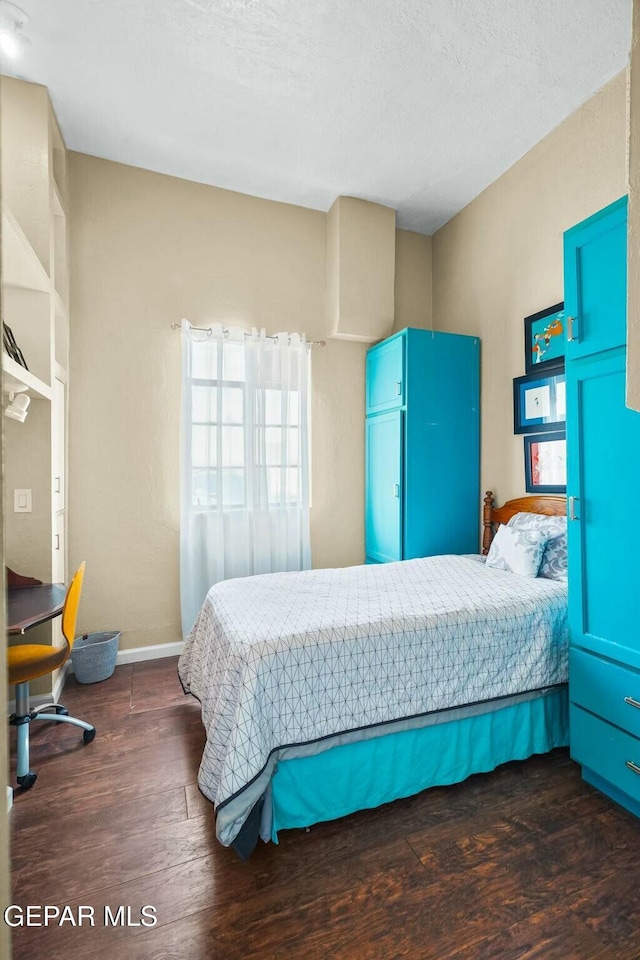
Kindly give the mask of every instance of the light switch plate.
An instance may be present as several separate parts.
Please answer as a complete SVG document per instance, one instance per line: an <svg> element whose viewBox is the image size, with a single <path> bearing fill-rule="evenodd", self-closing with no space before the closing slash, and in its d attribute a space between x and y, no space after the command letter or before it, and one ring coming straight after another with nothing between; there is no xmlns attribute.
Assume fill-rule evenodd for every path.
<svg viewBox="0 0 640 960"><path fill-rule="evenodd" d="M28 513L32 512L32 493L31 489L14 489L14 513Z"/></svg>

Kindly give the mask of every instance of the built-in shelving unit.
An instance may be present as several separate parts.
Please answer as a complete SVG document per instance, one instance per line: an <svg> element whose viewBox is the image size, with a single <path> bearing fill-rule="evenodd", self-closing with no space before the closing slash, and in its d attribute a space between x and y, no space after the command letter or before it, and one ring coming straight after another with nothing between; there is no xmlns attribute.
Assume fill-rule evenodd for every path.
<svg viewBox="0 0 640 960"><path fill-rule="evenodd" d="M64 216L65 214L64 205L58 185L54 178L52 182L53 200L53 212L55 216Z"/></svg>
<svg viewBox="0 0 640 960"><path fill-rule="evenodd" d="M2 298L3 320L10 328L27 364L28 370L3 350L2 364L3 409L14 392L26 392L31 399L25 423L3 417L5 464L4 504L6 562L13 570L48 581L67 581L66 542L67 381L69 342L69 247L67 209L67 163L65 146L45 87L2 76L0 80L0 118L2 197ZM45 625L29 635L30 642L58 642L60 624ZM14 513L14 489L32 490L32 513ZM46 677L34 692L46 693L57 677Z"/></svg>
<svg viewBox="0 0 640 960"><path fill-rule="evenodd" d="M3 393L18 392L26 392L31 398L51 400L51 387L36 377L10 357L3 352L2 359L3 381Z"/></svg>
<svg viewBox="0 0 640 960"><path fill-rule="evenodd" d="M48 293L50 292L51 284L50 278L13 213L6 205L2 211L2 282L4 286L14 287Z"/></svg>

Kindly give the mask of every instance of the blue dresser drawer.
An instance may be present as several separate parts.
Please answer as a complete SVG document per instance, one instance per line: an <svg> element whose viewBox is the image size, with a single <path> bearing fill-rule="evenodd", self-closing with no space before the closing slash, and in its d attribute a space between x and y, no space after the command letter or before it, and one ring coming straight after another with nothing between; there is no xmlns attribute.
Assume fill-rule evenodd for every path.
<svg viewBox="0 0 640 960"><path fill-rule="evenodd" d="M570 704L571 757L637 803L640 803L640 740L574 705ZM637 772L633 771L632 766L637 767ZM585 770L585 778L589 779Z"/></svg>
<svg viewBox="0 0 640 960"><path fill-rule="evenodd" d="M572 648L570 652L569 685L570 698L572 702L600 716L636 736L640 738L640 673L636 671L600 658L577 648Z"/></svg>

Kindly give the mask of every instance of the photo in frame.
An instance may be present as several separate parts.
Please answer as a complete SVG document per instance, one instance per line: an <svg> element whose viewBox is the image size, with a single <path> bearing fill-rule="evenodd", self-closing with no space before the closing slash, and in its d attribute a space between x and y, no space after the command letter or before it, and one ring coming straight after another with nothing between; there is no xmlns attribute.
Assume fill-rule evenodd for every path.
<svg viewBox="0 0 640 960"><path fill-rule="evenodd" d="M525 357L525 373L530 373L543 367L560 365L564 362L565 352L565 322L564 303L560 302L524 319Z"/></svg>
<svg viewBox="0 0 640 960"><path fill-rule="evenodd" d="M552 433L530 435L524 437L525 473L525 488L527 493L566 493L566 443L565 430Z"/></svg>
<svg viewBox="0 0 640 960"><path fill-rule="evenodd" d="M8 355L12 359L23 367L28 370L27 364L10 327L3 321L3 349Z"/></svg>
<svg viewBox="0 0 640 960"><path fill-rule="evenodd" d="M556 368L552 370L531 373L513 380L514 421L514 433L551 432L563 428L566 420L566 387L565 374L563 368Z"/></svg>

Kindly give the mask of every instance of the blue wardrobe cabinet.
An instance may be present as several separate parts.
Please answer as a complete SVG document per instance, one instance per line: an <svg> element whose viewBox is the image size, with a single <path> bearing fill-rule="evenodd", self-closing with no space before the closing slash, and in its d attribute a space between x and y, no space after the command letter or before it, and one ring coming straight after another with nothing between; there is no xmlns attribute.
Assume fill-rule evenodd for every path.
<svg viewBox="0 0 640 960"><path fill-rule="evenodd" d="M568 231L564 236L565 312L573 320L568 324L566 349L567 421L570 667L569 671L571 756L582 765L583 778L636 814L640 816L640 630L638 626L638 546L640 530L636 493L640 471L640 414L626 407L626 197Z"/></svg>
<svg viewBox="0 0 640 960"><path fill-rule="evenodd" d="M479 487L479 380L480 340L474 337L408 328L369 349L366 360L366 498L365 529L367 562L379 563L446 553L478 553L479 545L480 492Z"/></svg>

